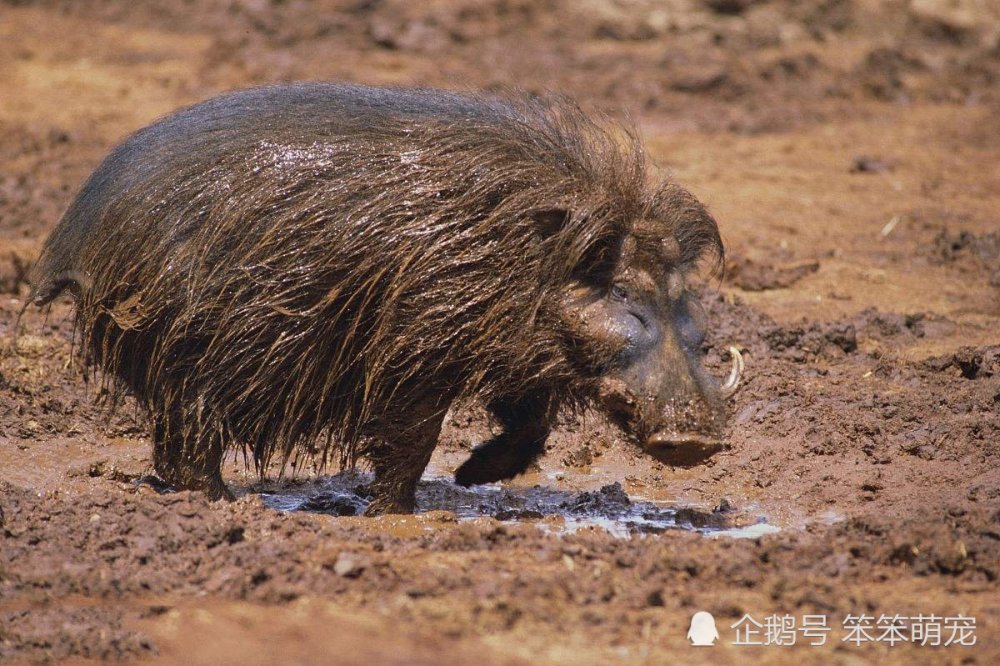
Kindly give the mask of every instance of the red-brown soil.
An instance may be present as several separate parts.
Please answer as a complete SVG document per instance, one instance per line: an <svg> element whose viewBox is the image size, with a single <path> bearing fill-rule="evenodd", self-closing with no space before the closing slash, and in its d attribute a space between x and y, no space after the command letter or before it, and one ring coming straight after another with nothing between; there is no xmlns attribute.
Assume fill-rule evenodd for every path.
<svg viewBox="0 0 1000 666"><path fill-rule="evenodd" d="M0 462L0 663L158 660L163 663L536 664L711 662L848 663L1000 663L1000 83L1000 12L990 2L917 0L578 0L324 0L211 0L165 3L0 0ZM268 508L259 491L308 491L313 469L263 485L236 460L225 471L241 500L213 505L196 493L159 493L135 480L151 470L143 419L127 409L108 417L72 358L71 302L26 311L16 353L8 343L26 294L24 272L82 180L116 141L164 113L227 89L297 78L571 93L591 107L633 119L653 159L710 205L727 241L731 267L725 280L707 283L702 299L710 327L708 365L722 377L730 343L746 351L747 383L732 400L727 450L698 468L672 469L645 457L596 416L565 420L537 469L507 487L512 497L552 489L572 499L618 480L629 496L674 504L682 526L742 526L763 519L781 531L754 539L714 538L686 528L618 538L597 527L568 531L565 515L458 518L432 491L416 516L372 519ZM976 646L847 643L841 621L860 614L975 616ZM747 612L759 621L772 614L827 615L832 631L824 647L737 647L731 625ZM453 414L431 469L446 477L489 428L475 409ZM692 648L684 638L692 615L702 609L714 614L722 637L714 648Z"/></svg>

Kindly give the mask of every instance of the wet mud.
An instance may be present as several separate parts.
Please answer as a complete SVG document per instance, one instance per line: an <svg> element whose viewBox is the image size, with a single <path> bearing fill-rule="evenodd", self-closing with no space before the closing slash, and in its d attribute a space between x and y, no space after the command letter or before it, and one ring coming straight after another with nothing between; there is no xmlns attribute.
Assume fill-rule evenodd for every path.
<svg viewBox="0 0 1000 666"><path fill-rule="evenodd" d="M537 521L542 530L557 533L568 533L589 527L600 528L615 536L625 537L635 534L659 534L672 529L686 529L712 536L750 538L777 531L776 527L768 525L764 515L753 518L734 516L728 503L722 503L710 511L630 498L618 481L591 491L570 492L549 486L511 487L489 484L467 488L456 485L449 479L438 478L422 481L417 490L417 513L440 512L460 520L489 517L504 522ZM370 500L366 488L373 477L355 472L346 472L335 476L321 478L303 486L259 493L265 505L283 511L303 511L338 516L355 516L363 514Z"/></svg>
<svg viewBox="0 0 1000 666"><path fill-rule="evenodd" d="M186 4L0 2L0 663L328 663L333 654L343 663L651 664L666 663L996 663L1000 657L1000 78L1000 17L988 2L639 1L277 2L206 0ZM167 492L152 480L146 424L130 405L108 414L99 385L74 362L71 302L25 311L16 352L8 344L26 295L25 272L79 184L116 142L160 115L227 89L295 78L571 93L590 107L635 121L655 164L691 188L717 217L732 262L725 274L700 288L707 367L720 379L728 370L730 344L742 350L746 381L730 402L725 449L703 465L681 469L652 460L596 414L562 417L543 457L521 479L463 490L450 477L492 427L475 404L450 414L412 516L363 518L369 470L318 469L308 459L260 478L238 458L227 461L224 474L238 501L212 504L199 494ZM846 615L975 617L975 646L844 641ZM732 626L746 615L826 616L832 629L823 646L738 646ZM684 635L698 610L713 613L721 636L713 649L692 648Z"/></svg>

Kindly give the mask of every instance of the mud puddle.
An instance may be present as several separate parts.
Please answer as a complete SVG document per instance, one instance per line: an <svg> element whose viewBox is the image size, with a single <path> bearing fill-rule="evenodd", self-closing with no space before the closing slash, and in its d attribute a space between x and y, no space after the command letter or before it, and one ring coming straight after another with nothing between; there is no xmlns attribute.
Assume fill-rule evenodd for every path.
<svg viewBox="0 0 1000 666"><path fill-rule="evenodd" d="M780 531L763 516L734 512L724 503L710 510L630 498L619 482L612 483L593 491L567 491L539 485L531 487L508 487L498 484L488 484L465 489L444 478L428 478L420 482L416 495L416 513L435 511L451 512L459 520L491 518L505 522L535 522L542 531L558 534L570 534L585 528L599 528L616 537L625 538L635 534L657 534L672 530L692 531L714 537L753 538ZM366 490L372 475L354 472L344 472L291 487L279 488L259 494L267 507L283 511L301 511L340 516L362 515L370 500Z"/></svg>

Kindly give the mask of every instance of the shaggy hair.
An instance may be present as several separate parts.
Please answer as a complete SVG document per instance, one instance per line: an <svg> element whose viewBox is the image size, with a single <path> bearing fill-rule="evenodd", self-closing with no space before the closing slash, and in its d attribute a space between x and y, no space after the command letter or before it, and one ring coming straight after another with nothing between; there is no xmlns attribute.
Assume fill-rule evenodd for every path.
<svg viewBox="0 0 1000 666"><path fill-rule="evenodd" d="M714 223L694 197L670 182L655 190L647 188L644 156L633 132L604 120L594 121L567 100L504 99L422 90L390 90L326 84L306 84L239 92L191 107L136 133L112 153L88 181L48 242L33 275L33 302L43 305L68 286L78 298L77 320L85 362L101 373L116 397L126 388L154 418L154 436L176 442L175 460L196 459L207 437L247 449L261 469L276 454L284 458L303 451L353 465L367 424L391 411L403 412L431 391L445 401L508 396L543 387L558 403L578 404L590 395L594 378L579 369L556 311L562 291L573 278L600 283L635 220L654 218L677 238L686 265L721 245Z"/></svg>

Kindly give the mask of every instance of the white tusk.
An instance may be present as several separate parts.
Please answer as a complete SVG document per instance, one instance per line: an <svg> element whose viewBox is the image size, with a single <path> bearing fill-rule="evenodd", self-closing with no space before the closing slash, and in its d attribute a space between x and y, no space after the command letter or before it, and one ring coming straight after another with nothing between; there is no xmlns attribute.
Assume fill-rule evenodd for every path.
<svg viewBox="0 0 1000 666"><path fill-rule="evenodd" d="M720 389L723 399L730 399L735 393L740 384L741 377L744 370L744 362L743 357L738 348L730 345L729 349L732 359L732 366L730 374L726 381Z"/></svg>

